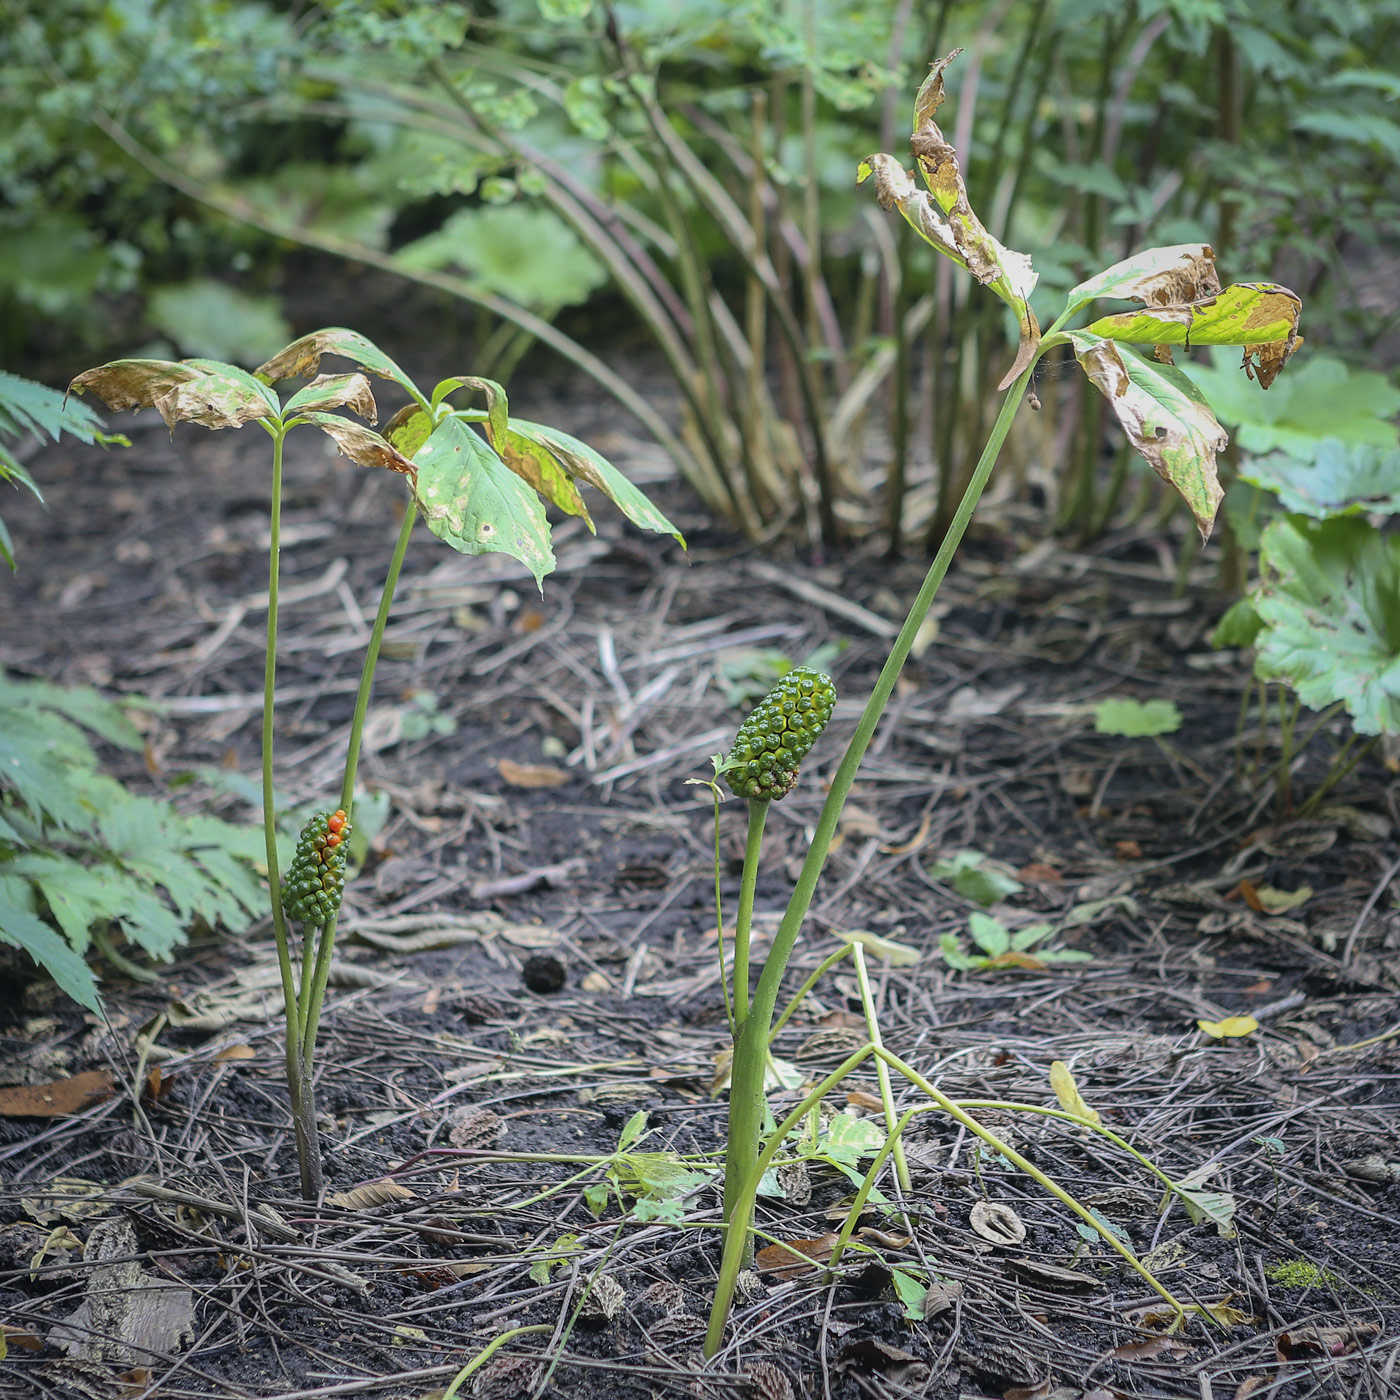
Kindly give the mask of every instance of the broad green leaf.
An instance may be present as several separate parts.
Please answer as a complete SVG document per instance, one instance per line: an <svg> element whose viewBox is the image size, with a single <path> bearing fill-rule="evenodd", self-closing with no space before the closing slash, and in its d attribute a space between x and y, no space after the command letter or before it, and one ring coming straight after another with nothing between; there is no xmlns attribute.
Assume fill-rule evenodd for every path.
<svg viewBox="0 0 1400 1400"><path fill-rule="evenodd" d="M1297 325L1302 300L1290 290L1274 283L1241 283L1194 301L1144 306L1141 310L1108 316L1092 322L1087 331L1114 341L1162 346L1243 345L1245 371L1267 389L1298 345Z"/></svg>
<svg viewBox="0 0 1400 1400"><path fill-rule="evenodd" d="M100 1011L100 999L96 980L87 964L66 942L35 914L27 884L21 880L0 876L0 941L27 953L35 963L51 976L62 991L80 1004L95 1012Z"/></svg>
<svg viewBox="0 0 1400 1400"><path fill-rule="evenodd" d="M890 1272L898 1299L904 1310L903 1316L907 1320L921 1323L925 1320L925 1304L929 1290L927 1284L901 1269L896 1268Z"/></svg>
<svg viewBox="0 0 1400 1400"><path fill-rule="evenodd" d="M1009 931L1000 921L988 915L978 912L974 912L969 915L969 930L974 941L989 957L996 957L1011 950L1011 942Z"/></svg>
<svg viewBox="0 0 1400 1400"><path fill-rule="evenodd" d="M632 523L642 529L671 535L685 548L684 537L646 496L604 457L585 443L557 429L516 418L510 420L509 428L545 448L555 456L570 476L599 491L615 504Z"/></svg>
<svg viewBox="0 0 1400 1400"><path fill-rule="evenodd" d="M1264 578L1252 599L1264 627L1256 640L1256 674L1262 678L1288 681L1304 704L1318 711L1342 701L1360 734L1400 733L1400 536L1386 537L1361 517L1345 516L1317 522L1294 516L1274 523L1264 533L1260 554Z"/></svg>
<svg viewBox="0 0 1400 1400"><path fill-rule="evenodd" d="M1240 447L1256 455L1279 449L1308 462L1315 458L1323 441L1333 439L1394 449L1400 439L1392 419L1400 409L1400 389L1381 373L1350 369L1343 361L1326 355L1308 355L1305 363L1278 382L1268 394L1261 394L1237 374L1233 355L1218 348L1209 364L1185 363L1181 369L1204 394L1222 423L1237 431Z"/></svg>
<svg viewBox="0 0 1400 1400"><path fill-rule="evenodd" d="M1090 379L1105 396L1134 448L1148 461L1152 468L1181 494L1194 515L1203 540L1208 538L1223 493L1217 477L1216 456L1229 442L1197 388L1175 368L1146 360L1088 332L1068 333L1075 353Z"/></svg>
<svg viewBox="0 0 1400 1400"><path fill-rule="evenodd" d="M954 147L945 140L934 116L945 99L943 71L963 50L957 49L933 63L916 96L911 149L933 200L918 190L900 162L885 153L871 155L858 165L857 185L874 176L876 196L884 209L897 208L911 227L940 252L968 270L1011 308L1018 320L1021 338L1016 358L999 387L1007 388L1033 359L1041 335L1028 301L1038 279L1028 255L1009 250L991 235L972 208Z"/></svg>
<svg viewBox="0 0 1400 1400"><path fill-rule="evenodd" d="M476 287L534 310L552 313L563 307L579 304L607 281L608 273L564 220L546 207L514 202L504 207L458 209L438 230L395 251L395 261L412 270L457 269Z"/></svg>
<svg viewBox="0 0 1400 1400"><path fill-rule="evenodd" d="M1027 950L1051 935L1054 931L1053 925L1044 922L1028 925L1011 932L1010 952L1019 952ZM1048 954L1041 954L1037 956L1051 956Z"/></svg>
<svg viewBox="0 0 1400 1400"><path fill-rule="evenodd" d="M1284 452L1244 459L1237 471L1245 481L1274 493L1288 512L1320 519L1357 512L1400 514L1400 447L1381 447L1329 439L1319 442L1313 459L1306 463Z"/></svg>
<svg viewBox="0 0 1400 1400"><path fill-rule="evenodd" d="M1254 646L1263 623L1258 614L1252 597L1246 597L1235 601L1223 616L1210 636L1211 646L1221 648L1241 648Z"/></svg>
<svg viewBox="0 0 1400 1400"><path fill-rule="evenodd" d="M991 860L980 851L967 850L954 853L935 862L927 870L933 879L947 882L962 897L988 908L1024 888L1012 875L1007 867Z"/></svg>
<svg viewBox="0 0 1400 1400"><path fill-rule="evenodd" d="M1316 109L1297 114L1292 121L1293 129L1314 133L1336 140L1344 140L1375 148L1384 154L1392 164L1400 160L1400 123L1381 114L1330 109Z"/></svg>
<svg viewBox="0 0 1400 1400"><path fill-rule="evenodd" d="M1123 260L1073 288L1068 295L1068 311L1075 311L1097 299L1135 300L1148 305L1177 304L1211 296L1221 289L1215 268L1213 250L1205 244L1183 244L1144 250Z"/></svg>
<svg viewBox="0 0 1400 1400"><path fill-rule="evenodd" d="M1259 1023L1253 1016L1244 1015L1225 1018L1218 1022L1201 1019L1197 1021L1198 1028L1205 1034L1217 1039L1240 1038L1251 1034L1259 1029Z"/></svg>
<svg viewBox="0 0 1400 1400"><path fill-rule="evenodd" d="M886 938L866 930L852 930L838 933L833 936L848 944L859 944L873 957L887 962L894 967L913 966L920 960L922 953L918 948Z"/></svg>
<svg viewBox="0 0 1400 1400"><path fill-rule="evenodd" d="M359 466L383 468L401 473L412 479L416 472L415 463L406 457L383 437L368 427L338 415L316 411L307 411L299 414L305 421L318 427L333 440L341 453Z"/></svg>
<svg viewBox="0 0 1400 1400"><path fill-rule="evenodd" d="M326 411L341 407L347 407L371 424L377 423L377 408L368 379L362 373L345 373L332 375L320 375L292 396L284 406L284 416L289 419L293 414L316 410Z"/></svg>
<svg viewBox="0 0 1400 1400"><path fill-rule="evenodd" d="M818 1144L818 1154L853 1166L861 1156L873 1156L884 1145L886 1136L884 1128L872 1118L858 1117L842 1111L831 1118Z"/></svg>
<svg viewBox="0 0 1400 1400"><path fill-rule="evenodd" d="M541 588L543 577L553 570L555 563L544 509L534 491L512 472L480 435L461 420L450 418L441 423L415 455L415 496L433 533L466 555L501 551L527 566Z"/></svg>
<svg viewBox="0 0 1400 1400"><path fill-rule="evenodd" d="M294 377L317 375L322 356L328 354L351 360L362 369L378 376L391 379L410 390L414 388L412 382L396 362L365 336L346 328L332 327L313 332L294 341L254 371L255 376L267 384Z"/></svg>
<svg viewBox="0 0 1400 1400"><path fill-rule="evenodd" d="M155 406L171 430L180 421L194 422L211 429L235 427L256 419L275 419L280 412L276 398L239 368L213 361L192 360L178 363L163 361L130 359L113 361L78 375L69 385L69 393L92 391L114 410Z"/></svg>
<svg viewBox="0 0 1400 1400"><path fill-rule="evenodd" d="M291 332L276 297L251 295L214 278L197 278L184 283L155 289L147 302L146 315L150 322L185 353L247 363L261 360L286 341Z"/></svg>
<svg viewBox="0 0 1400 1400"><path fill-rule="evenodd" d="M1050 1065L1049 1076L1050 1084L1062 1109L1083 1118L1096 1125L1101 1125L1102 1121L1098 1112L1087 1104L1081 1093L1071 1070L1063 1061L1057 1060Z"/></svg>
<svg viewBox="0 0 1400 1400"><path fill-rule="evenodd" d="M1155 699L1143 702L1130 697L1110 697L1094 705L1095 731L1101 734L1128 737L1152 737L1176 732L1181 728L1182 717L1174 701Z"/></svg>

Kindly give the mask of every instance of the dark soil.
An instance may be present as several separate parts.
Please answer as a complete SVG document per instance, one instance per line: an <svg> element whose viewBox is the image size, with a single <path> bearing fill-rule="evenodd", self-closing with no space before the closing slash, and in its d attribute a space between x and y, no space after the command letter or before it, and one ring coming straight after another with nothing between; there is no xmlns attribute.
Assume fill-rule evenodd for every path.
<svg viewBox="0 0 1400 1400"><path fill-rule="evenodd" d="M1170 1175L1234 1197L1233 1232L1191 1218L1136 1161L1106 1140L1038 1116L981 1108L979 1118L1114 1227L1182 1300L1232 1310L1168 1337L1162 1302L1061 1204L941 1113L919 1116L908 1133L911 1232L884 1216L829 1286L820 1272L752 1274L715 1361L699 1356L719 1252L713 1180L648 1222L584 1200L603 1168L529 1156L607 1155L639 1109L651 1128L643 1152L713 1153L722 1143L725 1103L710 1090L727 1037L713 935L712 810L702 779L742 717L720 671L742 651L771 649L795 661L837 641L838 716L770 822L756 936L771 936L832 771L922 567L860 554L820 566L775 549L751 553L706 525L647 445L620 431L593 395L562 381L513 408L586 437L646 483L690 538L691 557L600 512L597 540L574 522L556 531L560 568L541 597L508 560L455 556L424 534L409 556L377 686L381 746L366 755L362 778L394 802L366 869L349 887L337 975L322 1031L318 1094L329 1193L382 1184L342 1204L301 1204L282 1073L277 992L250 999L275 963L267 928L239 943L205 933L151 986L109 979L107 1022L81 1016L12 959L3 1009L6 1079L31 1084L107 1067L121 1091L75 1118L0 1118L0 1319L11 1331L0 1396L434 1396L500 1333L522 1326L461 1387L479 1396L1076 1397L1392 1396L1400 1392L1400 1190L1357 1162L1400 1162L1400 921L1386 888L1395 871L1395 773L1369 762L1304 821L1276 811L1277 733L1251 720L1236 754L1243 658L1212 652L1205 637L1218 609L1209 559L1174 593L1172 548L1136 535L1081 553L1030 546L1009 511L988 510L946 587L937 639L910 665L856 787L789 979L793 987L855 928L917 948L912 967L872 960L884 1041L950 1096L1054 1106L1049 1065L1063 1059L1103 1121ZM50 510L5 501L22 568L3 588L0 663L13 671L162 699L143 761L112 757L124 779L251 820L237 794L181 782L197 770L257 770L268 478L264 437L140 421L127 452L53 447L30 460ZM290 438L283 588L308 587L285 608L277 728L279 789L298 804L335 794L364 634L398 525L401 482L349 469L308 433ZM997 912L1011 924L1070 918L1050 947L1084 950L1090 961L958 973L938 953L977 908L929 872L939 858L970 848L1006 864L1022 885ZM122 1266L93 1243L126 1221L135 1235L127 1287L161 1302L190 1293L192 1327L143 1351L94 1344L93 1281ZM778 1038L776 1054L817 1079L863 1041L854 979L841 963ZM821 1238L851 1183L817 1162L785 1198L764 1201L760 1228L775 1239ZM1185 723L1163 741L1096 736L1088 706L1108 694L1175 700ZM393 711L429 691L456 732L406 739ZM1344 729L1326 725L1293 776L1299 803L1318 785ZM722 818L726 921L732 918L744 822L732 801ZM992 1244L970 1222L986 1200L1014 1209L1026 1239ZM911 1322L894 1291L895 1271L939 1284L929 1317ZM1308 885L1313 897L1280 916L1258 911L1255 890ZM531 991L521 974L532 959L563 965L558 991ZM1195 1023L1254 1015L1257 1033L1214 1041ZM563 771L559 786L520 786L544 765ZM59 1199L72 1181L101 1188L95 1199ZM844 1087L868 1105L873 1073Z"/></svg>

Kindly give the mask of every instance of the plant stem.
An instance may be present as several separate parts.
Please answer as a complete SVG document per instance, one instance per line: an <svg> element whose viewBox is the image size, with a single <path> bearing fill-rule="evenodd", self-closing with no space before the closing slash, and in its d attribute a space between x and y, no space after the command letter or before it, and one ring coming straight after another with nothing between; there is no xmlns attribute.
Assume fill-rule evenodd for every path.
<svg viewBox="0 0 1400 1400"><path fill-rule="evenodd" d="M318 1199L322 1185L319 1146L315 1134L314 1115L308 1120L305 1110L306 1067L301 1056L302 1024L290 953L286 921L281 898L273 778L276 660L280 566L280 523L282 499L284 428L269 429L273 437L273 476L270 501L268 602L261 746L263 821L271 911L286 1013L286 1063L302 1193L309 1202Z"/></svg>
<svg viewBox="0 0 1400 1400"><path fill-rule="evenodd" d="M736 1031L743 1026L749 1011L750 944L752 916L763 833L770 804L769 800L752 798L748 802L748 829L736 924L734 964L734 1020Z"/></svg>
<svg viewBox="0 0 1400 1400"><path fill-rule="evenodd" d="M748 1186L758 1151L763 1101L763 1080L770 1028L784 972L811 903L845 800L921 625L925 619L990 476L1034 369L1033 359L1005 396L990 436L904 624L895 641L830 786L799 877L759 979L748 1018L741 1027L734 1053L724 1194L724 1218L730 1227L747 1231L734 1214Z"/></svg>
<svg viewBox="0 0 1400 1400"><path fill-rule="evenodd" d="M888 1066L883 1059L876 1059L877 1080L886 1121L886 1134L892 1137L897 1179L901 1192L908 1194L913 1188L899 1132L898 1117L894 1104ZM862 946L854 943L851 947L867 1030L871 1043L877 1052L884 1049Z"/></svg>
<svg viewBox="0 0 1400 1400"><path fill-rule="evenodd" d="M404 519L390 563L366 653L352 719L340 803L348 818L353 817L353 799L363 731L371 696L375 671L397 584L416 519L416 504L410 500L407 504ZM311 1093L309 1074L313 1059L334 944L337 919L333 915L320 933L309 1003L302 1033L302 1055L308 1071L307 1094Z"/></svg>

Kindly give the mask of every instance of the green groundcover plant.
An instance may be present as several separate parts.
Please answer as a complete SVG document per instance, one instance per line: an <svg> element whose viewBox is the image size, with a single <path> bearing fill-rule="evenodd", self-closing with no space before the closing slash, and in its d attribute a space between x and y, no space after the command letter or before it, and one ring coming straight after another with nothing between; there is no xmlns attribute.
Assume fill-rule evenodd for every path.
<svg viewBox="0 0 1400 1400"><path fill-rule="evenodd" d="M320 1197L322 1174L313 1091L314 1055L344 884L346 847L351 835L360 747L379 653L401 567L419 514L433 534L464 554L504 553L524 564L539 585L555 565L544 501L593 525L580 485L599 491L641 528L681 537L668 520L607 460L568 433L511 416L500 384L474 376L448 376L427 395L374 343L352 330L331 327L300 338L252 372L205 358L177 362L143 359L117 360L78 375L70 389L94 392L114 409L155 406L170 427L182 421L219 429L257 422L272 440L269 596L262 737L264 851L287 1022L286 1061L303 1192L310 1201ZM366 651L353 717L338 808L314 814L303 828L284 883L279 868L273 777L283 455L286 435L299 426L316 427L359 466L387 469L403 476L410 495ZM411 400L380 432L370 427L379 417L368 375L393 381ZM328 375L317 372L325 355L348 359L356 370ZM457 408L451 397L462 392L482 394L485 409ZM271 386L304 375L312 381L283 399ZM301 924L299 967L294 965L291 923Z"/></svg>

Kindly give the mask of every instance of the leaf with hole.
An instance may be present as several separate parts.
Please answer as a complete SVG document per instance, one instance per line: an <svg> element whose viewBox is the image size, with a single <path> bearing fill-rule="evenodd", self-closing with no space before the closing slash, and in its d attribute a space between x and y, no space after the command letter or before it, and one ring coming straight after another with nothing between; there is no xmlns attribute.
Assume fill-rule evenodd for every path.
<svg viewBox="0 0 1400 1400"><path fill-rule="evenodd" d="M525 564L542 590L542 580L555 566L546 514L535 492L514 474L481 436L460 419L449 418L440 423L415 456L416 473L415 496L431 531L463 554L505 553Z"/></svg>
<svg viewBox="0 0 1400 1400"><path fill-rule="evenodd" d="M1087 331L1114 341L1158 346L1235 345L1245 347L1245 366L1257 374L1262 387L1267 388L1299 344L1297 328L1302 300L1289 289L1275 283L1241 283L1193 301L1165 304L1150 304L1137 311L1106 316L1091 323Z"/></svg>
<svg viewBox="0 0 1400 1400"><path fill-rule="evenodd" d="M1068 334L1076 355L1091 381L1103 393L1133 447L1145 458L1155 471L1181 494L1194 515L1203 540L1208 538L1223 493L1217 478L1216 457L1228 444L1228 438L1195 385L1174 367L1149 361L1091 333L1081 331Z"/></svg>

